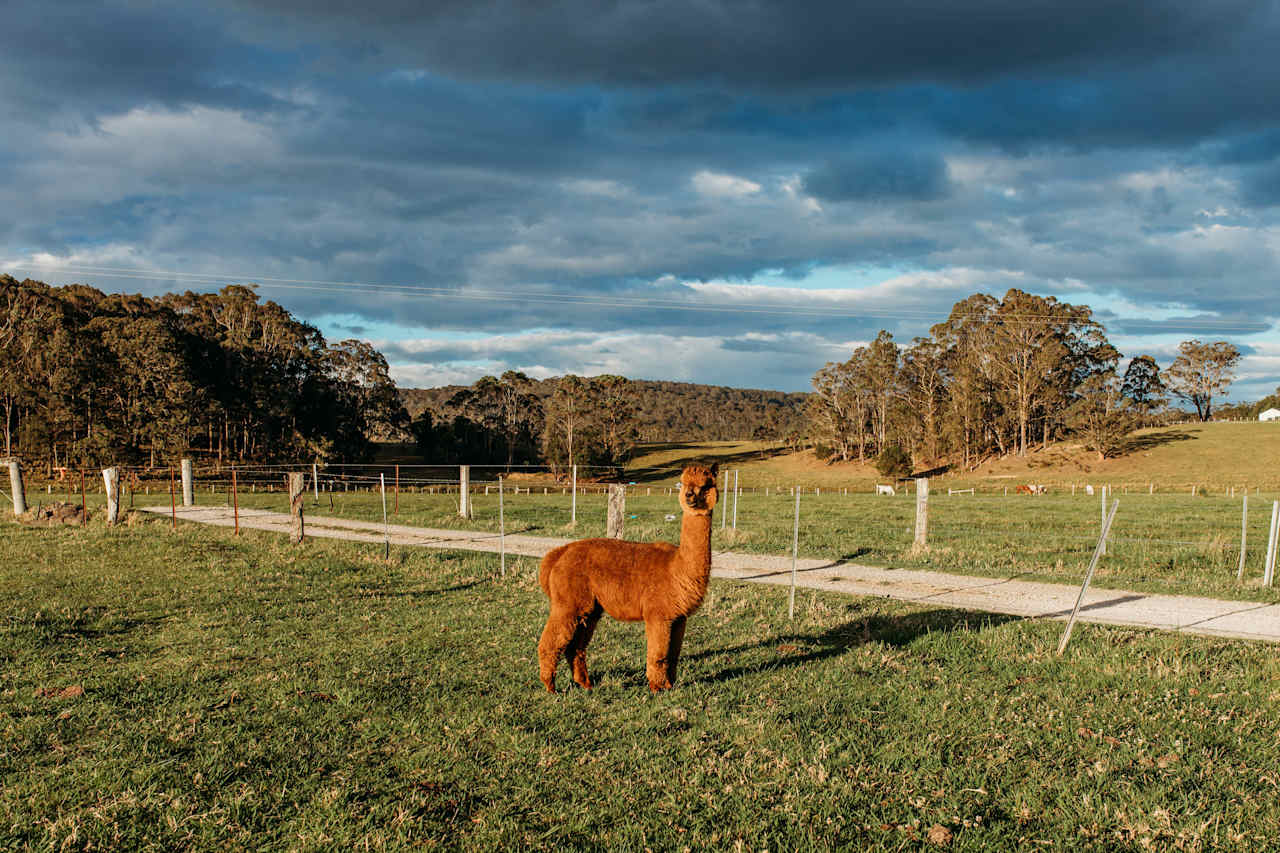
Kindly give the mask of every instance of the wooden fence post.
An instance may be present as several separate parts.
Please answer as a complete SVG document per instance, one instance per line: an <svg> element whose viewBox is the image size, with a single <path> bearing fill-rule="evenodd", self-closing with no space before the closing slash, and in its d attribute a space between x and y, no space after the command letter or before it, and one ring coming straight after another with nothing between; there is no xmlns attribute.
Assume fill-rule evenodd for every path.
<svg viewBox="0 0 1280 853"><path fill-rule="evenodd" d="M318 492L318 468L317 464L313 463L312 470L312 479L314 499L315 503L318 505L319 501Z"/></svg>
<svg viewBox="0 0 1280 853"><path fill-rule="evenodd" d="M625 485L614 484L609 486L608 497L607 522L607 537L611 538L622 539L624 535L625 503Z"/></svg>
<svg viewBox="0 0 1280 853"><path fill-rule="evenodd" d="M237 476L236 469L232 465L231 472L231 489L233 508L234 531L236 536L240 535L238 517L238 499Z"/></svg>
<svg viewBox="0 0 1280 853"><path fill-rule="evenodd" d="M740 494L739 483L739 471L735 468L734 475L734 492L733 515L732 527L736 531L737 527L738 511L738 506Z"/></svg>
<svg viewBox="0 0 1280 853"><path fill-rule="evenodd" d="M472 519L472 509L469 494L469 480L470 466L463 465L459 467L460 492L459 493L459 516L465 519Z"/></svg>
<svg viewBox="0 0 1280 853"><path fill-rule="evenodd" d="M106 524L111 525L117 524L119 518L119 468L111 467L102 470L106 505Z"/></svg>
<svg viewBox="0 0 1280 853"><path fill-rule="evenodd" d="M192 507L194 503L193 472L193 461L189 458L182 458L181 463L182 491L182 501L184 507Z"/></svg>
<svg viewBox="0 0 1280 853"><path fill-rule="evenodd" d="M26 511L25 493L21 469L20 461L16 459L9 459L9 471L12 495L13 508L15 516L22 516Z"/></svg>
<svg viewBox="0 0 1280 853"><path fill-rule="evenodd" d="M577 465L572 465L571 482L572 487L571 510L571 525L576 525L576 515L577 493L576 482L577 484Z"/></svg>
<svg viewBox="0 0 1280 853"><path fill-rule="evenodd" d="M294 545L303 543L304 535L303 497L305 489L305 475L301 473L289 473L288 478L288 485L290 501L290 511L292 524L291 541Z"/></svg>
<svg viewBox="0 0 1280 853"><path fill-rule="evenodd" d="M916 519L914 545L915 549L927 549L928 512L929 483L928 478L916 478Z"/></svg>

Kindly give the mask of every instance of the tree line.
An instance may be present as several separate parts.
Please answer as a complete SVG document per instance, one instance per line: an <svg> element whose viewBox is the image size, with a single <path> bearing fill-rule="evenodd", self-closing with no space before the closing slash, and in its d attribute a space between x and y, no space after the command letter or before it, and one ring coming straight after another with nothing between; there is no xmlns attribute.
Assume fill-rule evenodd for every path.
<svg viewBox="0 0 1280 853"><path fill-rule="evenodd" d="M383 356L366 343L351 339L328 345L318 330L271 301L261 302L252 287L228 286L215 293L170 293L155 297L105 293L81 284L59 287L0 274L0 417L4 452L57 467L117 463L161 464L187 452L222 461L293 459L359 461L372 457L373 437L400 434L409 424Z"/></svg>
<svg viewBox="0 0 1280 853"><path fill-rule="evenodd" d="M977 293L955 304L948 318L903 348L884 330L868 345L855 349L847 361L828 363L815 374L808 410L809 435L819 455L832 461L867 460L893 450L892 456L909 455L921 469L951 460L969 468L990 455L1025 455L1033 448L1071 433L1102 458L1118 452L1127 433L1162 409L1173 395L1192 404L1203 421L1211 418L1215 401L1226 393L1241 353L1228 342L1183 341L1173 364L1163 373L1149 354L1132 359L1122 377L1116 371L1121 358L1088 308L1011 289L1001 298Z"/></svg>
<svg viewBox="0 0 1280 853"><path fill-rule="evenodd" d="M774 441L803 434L807 394L664 381L636 380L610 375L583 377L572 375L536 381L514 370L497 377L486 376L469 386L404 389L401 396L413 418L413 429L421 455L434 461L479 463L618 466L624 463L637 443L753 439Z"/></svg>

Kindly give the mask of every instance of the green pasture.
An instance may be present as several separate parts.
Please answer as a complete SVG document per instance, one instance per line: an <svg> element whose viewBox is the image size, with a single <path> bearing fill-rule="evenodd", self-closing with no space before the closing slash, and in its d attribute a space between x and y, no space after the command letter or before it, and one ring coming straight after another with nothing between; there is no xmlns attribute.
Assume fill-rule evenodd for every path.
<svg viewBox="0 0 1280 853"><path fill-rule="evenodd" d="M537 682L534 648L547 609L530 560L514 560L501 580L495 555L403 549L384 561L376 548L327 540L292 548L278 537L136 518L119 528L30 528L0 521L0 848L48 850L298 849L779 850L1255 850L1272 848L1279 817L1280 659L1269 645L1080 625L1065 658L1052 654L1062 625L803 591L788 622L784 589L717 581L691 621L676 689L651 697L644 684L642 627L604 620L589 653L597 690L546 695Z"/></svg>
<svg viewBox="0 0 1280 853"><path fill-rule="evenodd" d="M913 548L917 498L904 492L892 497L807 490L800 497L799 554L902 568L924 568L963 574L1079 583L1098 540L1102 512L1100 491L1094 496L1062 490L1042 496L990 493L951 495L936 491L930 494L928 550ZM1244 497L1135 492L1112 495L1120 504L1105 556L1093 581L1103 587L1263 601L1280 601L1280 592L1261 586L1273 493L1250 494L1244 578L1237 581ZM778 555L791 553L795 506L791 492L744 491L738 498L737 527L733 528L733 494L727 494L714 515L712 550ZM606 497L596 492L577 496L577 525L572 525L571 497L555 487L532 487L515 495L507 485L501 504L507 533L580 538L605 535ZM473 517L469 522L457 516L457 493L435 494L404 490L387 496L390 523L415 526L499 531L499 502L496 484L473 484ZM664 486L634 486L627 497L626 539L678 541L680 524L675 496ZM376 491L342 491L340 486L334 492L307 493L306 514L381 522L382 496ZM285 494L239 494L239 505L288 512ZM197 505L228 505L227 493L211 494L197 489Z"/></svg>

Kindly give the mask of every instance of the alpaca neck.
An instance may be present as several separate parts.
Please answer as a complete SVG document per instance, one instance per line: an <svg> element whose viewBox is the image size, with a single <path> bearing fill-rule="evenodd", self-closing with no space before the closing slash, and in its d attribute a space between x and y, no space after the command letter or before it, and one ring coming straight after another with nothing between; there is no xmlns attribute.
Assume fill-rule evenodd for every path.
<svg viewBox="0 0 1280 853"><path fill-rule="evenodd" d="M712 520L710 514L702 515L687 512L683 515L679 553L679 562L682 569L692 575L703 577L709 576L711 563L711 540Z"/></svg>

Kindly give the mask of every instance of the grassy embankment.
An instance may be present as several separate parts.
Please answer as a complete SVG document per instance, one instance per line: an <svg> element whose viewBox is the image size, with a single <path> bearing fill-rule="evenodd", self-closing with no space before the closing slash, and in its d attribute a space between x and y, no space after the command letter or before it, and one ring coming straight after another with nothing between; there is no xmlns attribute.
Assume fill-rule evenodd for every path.
<svg viewBox="0 0 1280 853"><path fill-rule="evenodd" d="M30 529L0 522L0 606L6 615L0 635L0 847L113 849L381 847L414 844L466 849L921 849L931 836L951 849L1263 849L1275 844L1280 664L1271 646L1080 625L1065 659L1052 655L1061 625L806 593L788 624L783 589L716 582L691 626L677 689L651 698L644 687L642 628L605 621L590 656L599 689L551 697L540 692L532 657L546 607L527 559L503 582L493 556L404 550L385 563L360 545L317 541L291 549L277 537L184 525L174 535L157 519L124 529Z"/></svg>
<svg viewBox="0 0 1280 853"><path fill-rule="evenodd" d="M1158 491L1189 493L1192 484L1218 494L1231 486L1280 491L1280 423L1203 423L1137 431L1129 438L1125 453L1115 458L1098 461L1097 455L1071 443L1055 443L1022 459L1013 456L988 462L972 472L949 472L938 481L943 486L1002 491L1004 486L1028 481L1059 486L1107 483L1144 491L1152 483ZM696 459L719 460L723 466L740 469L743 485L777 487L798 484L828 488L855 488L870 491L875 482L886 482L870 464L842 463L830 465L815 458L811 452L791 453L772 442L717 442L704 444L650 446L630 463L634 469L677 465Z"/></svg>

